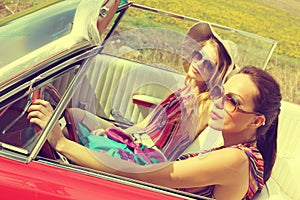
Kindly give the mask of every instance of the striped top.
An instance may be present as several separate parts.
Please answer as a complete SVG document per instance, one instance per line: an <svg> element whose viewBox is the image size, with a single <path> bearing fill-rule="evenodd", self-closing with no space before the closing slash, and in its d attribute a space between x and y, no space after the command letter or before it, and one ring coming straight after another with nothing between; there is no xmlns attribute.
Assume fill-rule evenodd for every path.
<svg viewBox="0 0 300 200"><path fill-rule="evenodd" d="M154 109L154 111L148 124L145 128L145 132L150 136L156 146L164 153L166 157L169 161L173 161L177 159L182 153L195 139L199 134L200 122L199 109L201 109L198 103L192 88L189 86L187 86L173 93Z"/></svg>
<svg viewBox="0 0 300 200"><path fill-rule="evenodd" d="M255 194L260 192L263 188L264 184L263 176L264 166L264 162L261 154L257 148L256 143L256 142L252 143L247 143L235 145L225 148L236 148L243 150L247 156L249 160L250 167L249 182L248 190L244 198L242 199L247 200L251 200L254 196ZM203 196L211 198L215 198L213 196L214 186L209 186L204 189L204 190L197 192L197 194ZM198 153L194 153L192 154L187 154L182 156L177 160L183 160L188 158L193 157L198 155ZM224 148L224 146L212 149L212 151ZM188 189L180 189L180 190L189 192L188 191Z"/></svg>

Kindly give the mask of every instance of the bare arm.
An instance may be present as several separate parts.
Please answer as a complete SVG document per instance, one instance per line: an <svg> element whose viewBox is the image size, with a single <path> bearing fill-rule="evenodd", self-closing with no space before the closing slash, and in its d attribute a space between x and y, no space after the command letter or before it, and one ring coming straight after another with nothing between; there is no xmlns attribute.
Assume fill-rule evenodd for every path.
<svg viewBox="0 0 300 200"><path fill-rule="evenodd" d="M145 166L141 166L133 163L108 156L98 152L94 152L79 144L69 140L63 135L58 124L57 124L52 131L48 139L53 148L54 148L68 158L79 165L107 172L164 186L174 188L196 188L211 185L222 186L226 186L234 184L247 188L248 180L248 171L249 165L247 156L240 150L231 148L227 148L209 153L205 158L194 157L186 160L167 163L162 163ZM49 103L42 100L37 100L36 103L29 108L29 117L31 122L37 124L43 129L48 119L53 111ZM111 165L107 163L117 163L117 165ZM122 168L116 167L114 166L122 166Z"/></svg>
<svg viewBox="0 0 300 200"><path fill-rule="evenodd" d="M188 188L201 187L211 185L230 185L234 179L234 184L235 184L246 178L247 181L247 177L248 163L247 158L243 152L237 149L226 149L210 153L208 156L202 159L198 157L191 158L186 160L167 163L162 163L145 166L141 166L130 162L111 157L99 152L93 152L85 147L66 139L60 141L55 148L58 151L74 162L82 166L89 167L94 169L148 182L172 188ZM244 186L248 184L240 184Z"/></svg>

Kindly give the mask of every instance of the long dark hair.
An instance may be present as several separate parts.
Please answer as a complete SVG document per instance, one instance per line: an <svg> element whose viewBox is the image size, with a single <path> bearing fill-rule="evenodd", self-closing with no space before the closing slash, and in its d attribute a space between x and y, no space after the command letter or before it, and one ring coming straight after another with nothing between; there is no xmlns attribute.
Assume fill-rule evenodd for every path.
<svg viewBox="0 0 300 200"><path fill-rule="evenodd" d="M281 101L282 97L281 96L280 87L276 80L267 72L263 70L253 66L246 66L240 70L240 73L250 75L252 80L256 85L259 91L259 93L254 100L255 106L255 111L256 111L264 115L266 119L265 125L259 127L256 134L257 142L257 146L263 157L264 161L264 180L265 182L270 178L273 166L275 162L277 149L277 136L278 122L278 118L280 111Z"/></svg>

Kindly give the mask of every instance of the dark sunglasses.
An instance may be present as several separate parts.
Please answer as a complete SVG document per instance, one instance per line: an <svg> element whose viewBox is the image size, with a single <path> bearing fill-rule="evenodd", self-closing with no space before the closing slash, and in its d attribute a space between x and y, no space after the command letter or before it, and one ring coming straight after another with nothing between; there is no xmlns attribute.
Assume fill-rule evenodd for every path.
<svg viewBox="0 0 300 200"><path fill-rule="evenodd" d="M261 113L257 112L253 111L255 112L246 111L244 110L240 107L240 103L237 96L235 94L229 93L225 95L225 110L232 113L234 112L238 112L246 114L249 114L262 115Z"/></svg>
<svg viewBox="0 0 300 200"><path fill-rule="evenodd" d="M202 64L205 69L207 69L208 72L213 72L215 70L216 66L216 65L209 60L205 59L204 58L203 54L202 52L198 50L194 50L192 56L193 61L192 59L192 61L198 64L198 62L203 60L203 63Z"/></svg>
<svg viewBox="0 0 300 200"><path fill-rule="evenodd" d="M262 115L264 115L258 112L252 112L243 110L241 107L239 99L237 95L232 93L224 94L224 89L222 86L216 85L218 86L214 86L210 91L210 95L212 100L216 100L220 98L223 98L223 101L224 107L226 111L231 113L236 112L244 113L245 114L249 114Z"/></svg>

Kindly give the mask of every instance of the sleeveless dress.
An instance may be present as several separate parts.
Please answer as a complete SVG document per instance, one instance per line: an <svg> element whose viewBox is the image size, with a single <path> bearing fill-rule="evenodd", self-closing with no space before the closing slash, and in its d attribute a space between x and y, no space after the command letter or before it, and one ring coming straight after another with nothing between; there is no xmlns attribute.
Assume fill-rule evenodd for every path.
<svg viewBox="0 0 300 200"><path fill-rule="evenodd" d="M263 176L264 166L264 162L261 154L257 148L256 143L256 142L252 143L246 143L235 145L228 147L224 147L224 146L212 149L211 151L212 151L224 148L237 148L245 152L249 160L250 169L248 190L244 198L242 199L247 200L251 200L254 196L255 194L260 192L263 188L264 184ZM210 198L214 198L213 194L214 188L214 186L209 186L204 189L196 193L196 194ZM188 154L184 155L177 159L177 160L181 160L200 155L197 153L191 153L193 154ZM188 192L188 189L182 188L184 189L179 189L179 190Z"/></svg>
<svg viewBox="0 0 300 200"><path fill-rule="evenodd" d="M156 146L161 150L169 161L173 161L177 159L183 152L195 139L199 134L199 130L198 129L200 121L199 110L199 104L193 90L190 86L187 86L173 93L159 105L156 107L150 120L144 129L145 133L149 135L153 141Z"/></svg>

